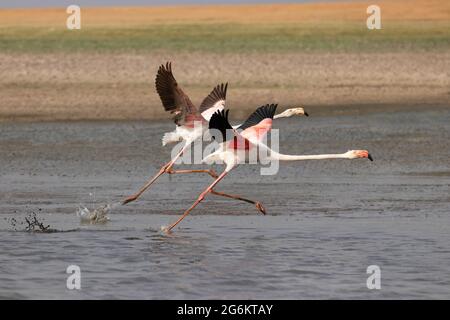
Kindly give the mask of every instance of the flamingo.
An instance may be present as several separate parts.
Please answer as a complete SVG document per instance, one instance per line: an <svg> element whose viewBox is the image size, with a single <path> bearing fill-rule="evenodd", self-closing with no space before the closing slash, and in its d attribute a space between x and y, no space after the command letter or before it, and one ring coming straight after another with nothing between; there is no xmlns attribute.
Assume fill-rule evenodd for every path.
<svg viewBox="0 0 450 320"><path fill-rule="evenodd" d="M228 120L228 116L229 110L221 110L214 113L211 118L209 124L209 128L221 131L223 141L219 146L218 150L205 157L202 161L207 164L211 164L218 161L222 161L225 165L224 171L215 179L213 183L204 190L193 204L173 223L169 226L163 228L164 231L169 232L184 219L227 174L233 169L240 164L247 163L248 159L249 151L258 147L260 151L258 161L264 160L287 161L316 160L323 159L348 159L367 158L373 162L373 159L367 150L350 150L344 153L338 154L296 155L281 154L271 149L262 142L263 138L271 129L274 116L277 106L276 104L268 104L259 108L240 126L241 132L239 132L231 126ZM232 132L232 136L228 139L226 134ZM265 209L261 212L265 215Z"/></svg>
<svg viewBox="0 0 450 320"><path fill-rule="evenodd" d="M155 176L148 181L139 191L123 200L122 205L134 201L152 185L159 177L165 173L169 174L196 173L206 173L215 179L219 176L211 169L185 170L175 170L172 168L176 161L191 144L196 140L201 137L208 128L207 124L213 114L225 108L226 96L228 83L217 85L202 102L198 110L180 87L174 77L172 71L171 62L167 62L159 67L155 81L156 90L159 95L165 110L173 115L173 120L176 125L175 130L164 134L162 140L163 146L180 141L184 141L184 145L179 152L169 162L162 166ZM294 116L309 116L302 107L288 109L281 113L274 116L274 118L284 118ZM213 191L212 192L218 195L253 203L251 200Z"/></svg>

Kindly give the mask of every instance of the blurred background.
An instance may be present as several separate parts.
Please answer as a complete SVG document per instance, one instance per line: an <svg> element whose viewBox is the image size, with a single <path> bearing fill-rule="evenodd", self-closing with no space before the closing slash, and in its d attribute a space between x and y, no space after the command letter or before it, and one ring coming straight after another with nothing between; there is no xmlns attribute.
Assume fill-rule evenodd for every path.
<svg viewBox="0 0 450 320"><path fill-rule="evenodd" d="M81 8L81 30L68 30L66 7L74 1L21 1L2 1L0 8L0 121L162 119L166 118L154 88L154 78L158 65L172 60L175 77L197 105L217 83L229 82L229 103L233 116L242 118L257 106L270 102L279 103L282 108L302 105L315 113L354 113L448 107L450 103L450 2L445 0L392 0L375 2L381 9L381 30L367 30L367 8L374 1L293 1L289 3L274 1L207 1L183 0L158 1L85 0L75 1Z"/></svg>

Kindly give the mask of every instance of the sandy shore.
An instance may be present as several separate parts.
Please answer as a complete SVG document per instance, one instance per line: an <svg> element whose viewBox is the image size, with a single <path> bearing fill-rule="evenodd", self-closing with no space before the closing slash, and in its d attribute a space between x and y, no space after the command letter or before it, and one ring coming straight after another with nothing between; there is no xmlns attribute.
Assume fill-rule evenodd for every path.
<svg viewBox="0 0 450 320"><path fill-rule="evenodd" d="M270 102L277 102L283 107L302 105L316 111L323 110L341 112L348 110L360 112L383 108L387 110L417 108L425 106L450 107L450 52L435 53L412 53L334 54L318 53L310 54L294 53L246 54L182 53L176 54L154 53L149 54L89 53L66 53L0 54L0 121L80 120L117 119L153 119L166 118L154 88L154 77L158 65L168 60L173 61L174 74L197 105L213 86L221 82L229 82L229 105L235 117L242 117L259 105Z"/></svg>

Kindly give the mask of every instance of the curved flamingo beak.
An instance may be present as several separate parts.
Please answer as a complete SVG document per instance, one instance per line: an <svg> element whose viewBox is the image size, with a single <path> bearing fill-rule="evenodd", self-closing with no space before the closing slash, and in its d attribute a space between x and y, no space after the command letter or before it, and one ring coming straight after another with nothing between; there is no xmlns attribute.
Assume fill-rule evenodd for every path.
<svg viewBox="0 0 450 320"><path fill-rule="evenodd" d="M371 161L373 161L373 159L370 153L366 150L350 150L345 154L347 155L349 159L366 158L367 158Z"/></svg>
<svg viewBox="0 0 450 320"><path fill-rule="evenodd" d="M296 110L300 111L301 109L302 114L307 117L310 115L308 114L303 106L295 108L292 110Z"/></svg>

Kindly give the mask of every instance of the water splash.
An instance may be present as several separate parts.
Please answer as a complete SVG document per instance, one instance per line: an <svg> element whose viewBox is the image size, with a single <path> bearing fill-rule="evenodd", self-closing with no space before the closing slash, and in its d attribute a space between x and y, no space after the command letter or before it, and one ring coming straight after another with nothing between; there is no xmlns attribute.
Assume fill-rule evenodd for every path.
<svg viewBox="0 0 450 320"><path fill-rule="evenodd" d="M77 210L76 214L80 219L81 223L98 224L105 223L109 221L110 219L107 215L111 208L109 205L105 205L92 210L90 210L85 207L80 206Z"/></svg>
<svg viewBox="0 0 450 320"><path fill-rule="evenodd" d="M115 203L102 205L95 208L95 192L93 193L89 193L91 204L92 209L88 209L88 208L80 204L76 212L77 217L79 217L82 224L102 224L106 223L111 220L108 215L113 208L117 207L120 203Z"/></svg>
<svg viewBox="0 0 450 320"><path fill-rule="evenodd" d="M23 222L22 220L18 220L14 217L7 219L15 231L18 231L18 227L23 227L23 230L27 232L40 232L45 233L54 232L55 230L50 228L50 225L45 225L43 221L43 219L38 218L37 213L33 212L25 216Z"/></svg>
<svg viewBox="0 0 450 320"><path fill-rule="evenodd" d="M102 224L106 223L111 220L108 215L112 210L121 203L111 203L113 204L108 204L95 208L91 210L83 206L79 206L76 212L77 215L80 219L81 223L94 224Z"/></svg>
<svg viewBox="0 0 450 320"><path fill-rule="evenodd" d="M166 236L170 236L173 235L173 232L170 230L169 229L170 226L166 225L162 225L160 228L159 232Z"/></svg>
<svg viewBox="0 0 450 320"><path fill-rule="evenodd" d="M43 221L40 221L37 216L34 212L26 217L25 218L25 223L26 221L27 225L25 228L26 231L31 232L48 232L52 229L50 229L50 225L44 225Z"/></svg>

